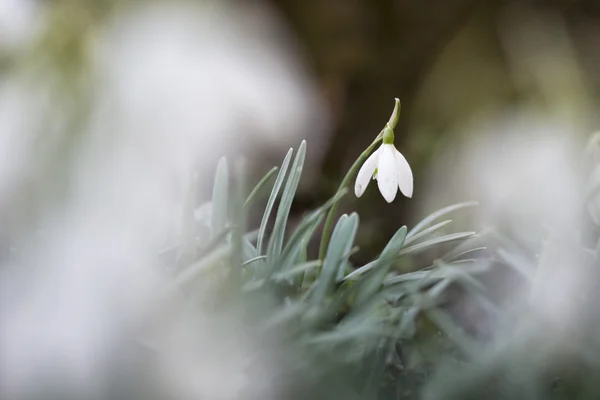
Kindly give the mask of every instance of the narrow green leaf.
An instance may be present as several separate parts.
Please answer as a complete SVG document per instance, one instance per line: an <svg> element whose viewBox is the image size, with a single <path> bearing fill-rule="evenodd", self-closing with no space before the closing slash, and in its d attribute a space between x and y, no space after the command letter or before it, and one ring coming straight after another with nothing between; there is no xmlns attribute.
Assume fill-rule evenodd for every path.
<svg viewBox="0 0 600 400"><path fill-rule="evenodd" d="M279 272L273 275L273 279L278 280L288 279L297 275L319 267L323 264L318 260L314 260L312 261L306 262L295 266L285 271Z"/></svg>
<svg viewBox="0 0 600 400"><path fill-rule="evenodd" d="M343 189L331 198L324 204L308 216L304 218L296 228L288 240L282 252L281 259L282 265L289 265L290 254L292 253L297 246L301 245L302 241L308 241L318 226L323 216L331 206L347 193L347 189ZM311 235L307 233L311 231Z"/></svg>
<svg viewBox="0 0 600 400"><path fill-rule="evenodd" d="M305 238L301 240L301 248L299 254L297 258L297 263L302 264L300 263L304 263L308 261L308 243L309 239Z"/></svg>
<svg viewBox="0 0 600 400"><path fill-rule="evenodd" d="M244 207L245 187L245 171L246 169L244 160L240 160L235 164L234 173L234 184L232 190L232 217L233 219L231 241L232 247L232 253L230 259L229 283L233 289L237 289L241 282L241 268L244 261L243 253L244 243L244 233L246 229L246 211Z"/></svg>
<svg viewBox="0 0 600 400"><path fill-rule="evenodd" d="M475 232L461 232L459 233L449 234L419 243L405 248L401 250L398 254L398 256L403 256L409 254L416 253L427 249L432 246L453 241L466 239L475 235Z"/></svg>
<svg viewBox="0 0 600 400"><path fill-rule="evenodd" d="M323 213L321 213L318 219L309 218L308 220L310 224L303 225L301 231L297 231L303 235L298 240L290 241L291 246L284 252L280 258L280 262L276 263L280 266L280 271L284 271L291 267L296 261L300 255L302 250L306 243L314 233L317 228L323 220Z"/></svg>
<svg viewBox="0 0 600 400"><path fill-rule="evenodd" d="M227 161L225 157L220 159L217 168L213 189L212 205L211 224L211 238L213 238L224 230L226 225L228 210L228 200L229 182L228 184L229 177Z"/></svg>
<svg viewBox="0 0 600 400"><path fill-rule="evenodd" d="M231 243L224 243L217 247L210 248L208 253L204 256L190 265L181 270L175 277L171 285L174 287L185 284L187 281L192 279L203 272L209 270L217 265L225 258L231 254ZM258 231L252 231L244 235L243 240L248 241L255 240Z"/></svg>
<svg viewBox="0 0 600 400"><path fill-rule="evenodd" d="M281 253L289 213L301 176L305 158L306 150L306 142L302 141L295 158L289 175L278 207L274 228L269 240L267 251L267 261L271 263L276 263Z"/></svg>
<svg viewBox="0 0 600 400"><path fill-rule="evenodd" d="M430 288L427 292L432 299L437 300L437 299L442 293L442 292L446 290L451 283L453 283L453 279L450 277L445 277L447 278L442 278Z"/></svg>
<svg viewBox="0 0 600 400"><path fill-rule="evenodd" d="M209 239L207 243L206 243L199 249L198 254L198 258L201 258L212 251L213 249L228 237L232 230L230 227L228 227L217 233Z"/></svg>
<svg viewBox="0 0 600 400"><path fill-rule="evenodd" d="M248 265L260 260L262 260L266 258L266 256L256 256L258 257L254 257L247 260L242 263L242 266L248 266Z"/></svg>
<svg viewBox="0 0 600 400"><path fill-rule="evenodd" d="M377 263L377 260L374 260L363 266L355 270L349 274L344 277L343 281L354 280L359 279L361 275L365 274L367 272L376 267Z"/></svg>
<svg viewBox="0 0 600 400"><path fill-rule="evenodd" d="M283 161L275 182L266 206L260 226L257 241L257 251L256 256L260 255L262 254L263 244L265 237L266 228L275 202L279 193L279 191L282 185L294 150L290 148Z"/></svg>
<svg viewBox="0 0 600 400"><path fill-rule="evenodd" d="M379 291L390 269L391 264L400 250L404 245L407 233L407 227L403 226L398 230L390 240L382 252L380 256L376 261L372 271L367 276L364 280L359 283L357 297L355 301L355 306L360 307L374 295Z"/></svg>
<svg viewBox="0 0 600 400"><path fill-rule="evenodd" d="M448 220L441 222L423 230L418 233L415 234L409 238L405 241L405 245L408 245L416 241L421 238L426 236L434 232L451 223L453 221L451 220Z"/></svg>
<svg viewBox="0 0 600 400"><path fill-rule="evenodd" d="M434 245L475 236L475 232L462 232L460 233L450 234L419 243L415 245L403 248L402 250L397 253L396 258L412 253L418 252L426 249ZM377 260L375 260L357 269L345 277L344 280L355 280L374 268Z"/></svg>
<svg viewBox="0 0 600 400"><path fill-rule="evenodd" d="M188 283L202 273L218 266L231 252L231 244L224 244L210 253L205 257L189 266L176 276L171 283L170 287L173 288L179 287Z"/></svg>
<svg viewBox="0 0 600 400"><path fill-rule="evenodd" d="M274 166L270 171L267 172L254 188L247 198L244 204L244 209L248 209L261 193L266 186L266 185L275 174L279 168Z"/></svg>
<svg viewBox="0 0 600 400"><path fill-rule="evenodd" d="M407 240L421 231L426 227L442 216L462 208L476 206L480 203L473 201L469 201L448 206L436 211L429 215L416 225L407 235Z"/></svg>
<svg viewBox="0 0 600 400"><path fill-rule="evenodd" d="M457 259L462 256L475 252L482 251L487 249L486 247L482 246L483 247L478 247L459 252L460 253L453 254L453 252L451 252L442 258L447 262L449 262Z"/></svg>
<svg viewBox="0 0 600 400"><path fill-rule="evenodd" d="M400 339L411 339L414 335L416 331L416 319L419 314L421 310L416 307L411 307L401 316L398 328L397 337Z"/></svg>
<svg viewBox="0 0 600 400"><path fill-rule="evenodd" d="M412 272L403 274L393 277L389 278L384 281L384 286L391 286L396 284L410 281L419 280L426 278L432 271L416 271Z"/></svg>
<svg viewBox="0 0 600 400"><path fill-rule="evenodd" d="M314 285L314 289L310 300L314 303L321 303L329 293L335 281L335 275L338 270L340 263L347 262L343 255L348 254L354 242L359 219L357 214L354 213L349 216L345 214L341 216L333 231L332 237L328 247L321 272Z"/></svg>

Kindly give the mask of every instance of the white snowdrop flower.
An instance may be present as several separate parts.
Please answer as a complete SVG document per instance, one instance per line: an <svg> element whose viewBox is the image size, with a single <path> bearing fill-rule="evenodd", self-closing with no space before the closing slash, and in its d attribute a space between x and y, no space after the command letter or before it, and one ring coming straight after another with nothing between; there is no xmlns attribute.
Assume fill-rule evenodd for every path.
<svg viewBox="0 0 600 400"><path fill-rule="evenodd" d="M386 201L390 204L395 198L399 188L404 196L411 198L413 191L413 177L411 169L405 157L398 151L394 145L394 133L392 128L387 124L384 130L383 137L383 143L364 163L358 173L355 185L355 194L358 198L363 194L372 178L377 180L378 187L380 192Z"/></svg>

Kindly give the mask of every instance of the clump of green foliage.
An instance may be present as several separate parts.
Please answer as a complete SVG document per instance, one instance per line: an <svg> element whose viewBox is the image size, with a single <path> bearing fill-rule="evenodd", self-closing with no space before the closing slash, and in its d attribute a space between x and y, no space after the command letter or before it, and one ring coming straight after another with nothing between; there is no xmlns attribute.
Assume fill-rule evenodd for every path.
<svg viewBox="0 0 600 400"><path fill-rule="evenodd" d="M348 189L343 187L326 203L306 215L290 230L288 224L290 209L301 177L307 144L303 141L294 155L291 148L280 167L271 169L248 194L244 180L242 164L231 165L223 158L218 165L211 202L202 207L210 211L198 218L194 217L196 191L192 185L182 223L180 243L163 254L167 266L176 265L167 272L171 290L206 310L208 302L215 312L234 312L246 321L248 330L267 341L265 346L278 354L282 382L286 382L285 393L301 393L309 398L330 397L333 393L344 398L375 398L386 393L394 398L413 398L437 358L425 349L433 345L456 353L458 358L470 349L453 318L444 307L444 296L447 288L458 285L474 296L481 296L482 284L471 276L482 270L469 256L482 248L475 245L475 232L441 233L451 221L444 219L448 214L477 203L469 202L453 205L432 213L411 229L401 225L377 257L365 265L352 265L352 256L357 250L355 239L360 220L356 213L341 215L337 220L322 259L308 255L308 243L314 240L328 212L342 200ZM445 244L461 241L460 246L420 270L402 273L397 267L400 260ZM247 216L251 209L257 208L267 199L259 229L247 231ZM303 382L299 392L298 382Z"/></svg>

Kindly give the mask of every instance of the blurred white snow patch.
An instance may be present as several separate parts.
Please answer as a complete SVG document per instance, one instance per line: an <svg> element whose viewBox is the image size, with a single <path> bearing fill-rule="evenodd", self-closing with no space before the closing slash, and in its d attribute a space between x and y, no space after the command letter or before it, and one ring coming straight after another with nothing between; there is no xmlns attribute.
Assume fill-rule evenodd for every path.
<svg viewBox="0 0 600 400"><path fill-rule="evenodd" d="M0 333L2 398L39 398L45 383L60 391L62 398L108 398L106 384L120 367L118 345L124 339L135 341L134 327L154 312L155 294L162 290L153 255L166 238L176 235L181 201L192 166L208 177L220 156L269 146L276 148L300 142L301 135L310 133L309 142L318 147L319 133L326 125L321 102L293 52L285 49L290 43L280 41L283 35L274 17L260 5L235 5L224 2L201 2L194 5L183 3L133 5L99 30L95 30L89 74L93 90L91 115L72 148L60 134L41 141L40 121L49 126L70 116L59 98L44 94L30 103L28 84L16 88L16 93L0 98L0 139L10 163L0 164L0 176L17 186L29 175L19 170L23 165L36 172L32 195L43 201L55 182L65 186L63 200L39 209L41 215L15 245L25 256L20 265L4 270L3 285ZM194 341L177 341L178 350L154 359L156 371L169 371L164 389L172 399L205 398L235 399L267 396L268 385L252 386L259 394L248 390L248 369L240 370L254 344L252 337L233 337L211 330L195 337L200 352L186 346ZM35 170L35 154L53 153L57 149L66 150L63 155L66 169ZM25 82L43 82L54 73L49 69L46 76L35 76ZM10 204L0 211L9 216L18 205ZM52 98L51 103L41 111L33 106ZM193 315L210 326L200 313Z"/></svg>

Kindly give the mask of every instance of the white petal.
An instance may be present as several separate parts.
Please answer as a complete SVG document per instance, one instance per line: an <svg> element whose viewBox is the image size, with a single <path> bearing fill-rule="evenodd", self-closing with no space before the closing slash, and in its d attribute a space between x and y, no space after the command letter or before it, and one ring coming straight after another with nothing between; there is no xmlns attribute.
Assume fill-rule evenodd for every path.
<svg viewBox="0 0 600 400"><path fill-rule="evenodd" d="M377 181L379 189L382 195L387 202L390 203L394 200L398 189L398 180L395 157L396 150L392 144L385 144L381 146L381 153L379 157Z"/></svg>
<svg viewBox="0 0 600 400"><path fill-rule="evenodd" d="M395 150L395 154L396 170L397 171L399 188L400 190L406 197L411 198L413 193L413 175L410 167L407 161L403 155L399 151Z"/></svg>
<svg viewBox="0 0 600 400"><path fill-rule="evenodd" d="M358 197L362 196L368 185L377 167L380 153L381 147L374 152L367 159L360 169L357 176L355 184L355 195Z"/></svg>

